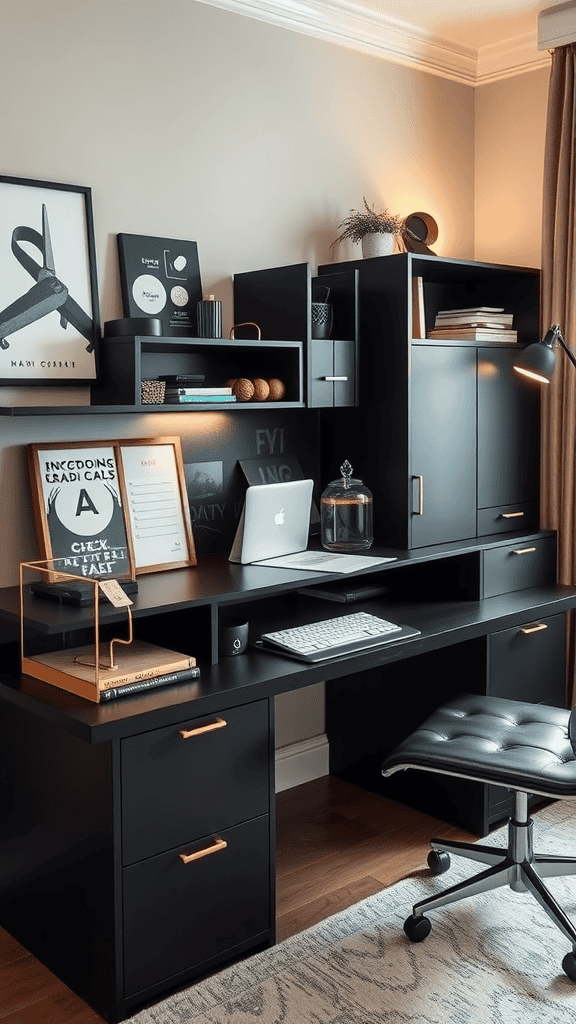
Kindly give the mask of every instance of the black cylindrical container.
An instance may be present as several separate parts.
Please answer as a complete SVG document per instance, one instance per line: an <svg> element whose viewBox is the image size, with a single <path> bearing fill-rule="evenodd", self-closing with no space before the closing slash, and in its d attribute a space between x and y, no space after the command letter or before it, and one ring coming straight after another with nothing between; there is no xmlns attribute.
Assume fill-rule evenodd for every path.
<svg viewBox="0 0 576 1024"><path fill-rule="evenodd" d="M214 295L208 295L206 299L197 303L197 321L198 337L207 338L222 338L222 302L215 300Z"/></svg>

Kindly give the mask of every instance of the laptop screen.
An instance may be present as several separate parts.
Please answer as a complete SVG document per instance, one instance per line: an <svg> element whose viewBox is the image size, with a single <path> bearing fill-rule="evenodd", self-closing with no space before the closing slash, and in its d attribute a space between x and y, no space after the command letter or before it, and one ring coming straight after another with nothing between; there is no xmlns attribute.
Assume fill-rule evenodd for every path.
<svg viewBox="0 0 576 1024"><path fill-rule="evenodd" d="M251 486L247 488L244 506L229 560L245 564L306 550L308 542L313 483L311 479Z"/></svg>

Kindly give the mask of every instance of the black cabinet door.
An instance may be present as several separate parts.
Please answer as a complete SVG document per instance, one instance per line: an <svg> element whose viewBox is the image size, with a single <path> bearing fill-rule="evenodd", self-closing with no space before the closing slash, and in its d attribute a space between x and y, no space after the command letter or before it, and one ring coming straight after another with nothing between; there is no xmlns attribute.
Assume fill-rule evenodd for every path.
<svg viewBox="0 0 576 1024"><path fill-rule="evenodd" d="M263 816L202 840L148 859L124 869L123 878L124 954L125 992L127 997L211 959L253 938L265 936L271 927L270 912L270 841L268 816Z"/></svg>
<svg viewBox="0 0 576 1024"><path fill-rule="evenodd" d="M410 403L412 477L410 482L412 507L411 518L411 547L417 547L475 537L476 528L476 348L413 345L412 352Z"/></svg>
<svg viewBox="0 0 576 1024"><path fill-rule="evenodd" d="M493 633L490 638L489 693L494 696L535 703L547 703L560 707L565 706L565 614L557 614L515 627Z"/></svg>
<svg viewBox="0 0 576 1024"><path fill-rule="evenodd" d="M513 368L516 352L508 348L499 350L493 347L478 349L478 509L484 509L537 501L539 490L539 390L526 384ZM526 524L520 521L519 528Z"/></svg>

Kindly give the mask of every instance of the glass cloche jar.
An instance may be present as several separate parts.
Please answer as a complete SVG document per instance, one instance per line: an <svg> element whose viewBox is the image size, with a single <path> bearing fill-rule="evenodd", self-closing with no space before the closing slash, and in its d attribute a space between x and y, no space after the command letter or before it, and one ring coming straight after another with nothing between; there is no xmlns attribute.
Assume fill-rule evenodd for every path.
<svg viewBox="0 0 576 1024"><path fill-rule="evenodd" d="M353 468L346 459L340 468L342 476L328 484L321 496L321 544L327 550L349 553L369 549L373 542L373 497L371 491L359 480L352 477Z"/></svg>

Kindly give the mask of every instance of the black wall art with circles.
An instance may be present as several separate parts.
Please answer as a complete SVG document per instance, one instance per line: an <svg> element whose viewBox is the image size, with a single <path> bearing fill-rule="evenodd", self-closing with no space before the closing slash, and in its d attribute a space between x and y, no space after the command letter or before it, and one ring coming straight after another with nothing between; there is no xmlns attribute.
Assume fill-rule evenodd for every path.
<svg viewBox="0 0 576 1024"><path fill-rule="evenodd" d="M164 336L195 337L197 333L196 316L197 303L202 299L202 295L197 243L193 241L119 233L117 237L121 291L124 317L154 317L162 320Z"/></svg>

